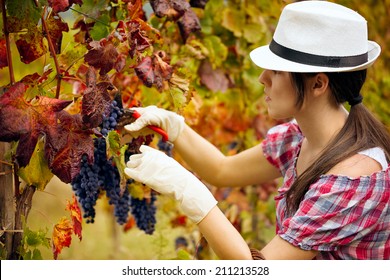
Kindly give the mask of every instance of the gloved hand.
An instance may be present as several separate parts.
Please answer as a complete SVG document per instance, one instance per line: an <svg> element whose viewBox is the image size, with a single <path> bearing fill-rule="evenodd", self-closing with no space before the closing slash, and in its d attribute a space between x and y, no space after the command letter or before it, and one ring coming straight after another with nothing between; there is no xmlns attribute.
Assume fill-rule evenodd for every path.
<svg viewBox="0 0 390 280"><path fill-rule="evenodd" d="M204 184L201 182L191 173L176 161L164 153L150 147L143 145L140 148L141 154L132 155L127 163L125 170L126 175L135 180L144 183L156 191L166 195L173 196L179 203L184 214L194 222L199 223L217 203L214 197Z"/></svg>
<svg viewBox="0 0 390 280"><path fill-rule="evenodd" d="M149 125L154 125L159 127L166 131L169 137L168 141L174 142L183 130L185 123L183 117L173 112L153 106L147 106L149 107L141 108L143 107L131 108L136 111L141 115L136 121L130 124L123 127L130 132L137 132L141 130Z"/></svg>

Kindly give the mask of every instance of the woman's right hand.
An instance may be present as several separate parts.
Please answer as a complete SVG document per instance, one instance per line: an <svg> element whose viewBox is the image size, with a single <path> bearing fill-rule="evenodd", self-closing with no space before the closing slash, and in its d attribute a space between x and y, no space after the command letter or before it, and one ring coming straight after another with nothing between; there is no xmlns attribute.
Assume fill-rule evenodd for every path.
<svg viewBox="0 0 390 280"><path fill-rule="evenodd" d="M124 127L128 132L133 133L139 133L143 131L149 125L154 125L159 127L166 131L168 135L168 139L170 142L174 142L183 130L185 125L184 118L181 116L173 112L153 106L143 107L134 107L131 109L138 112L141 116L132 123L127 125Z"/></svg>

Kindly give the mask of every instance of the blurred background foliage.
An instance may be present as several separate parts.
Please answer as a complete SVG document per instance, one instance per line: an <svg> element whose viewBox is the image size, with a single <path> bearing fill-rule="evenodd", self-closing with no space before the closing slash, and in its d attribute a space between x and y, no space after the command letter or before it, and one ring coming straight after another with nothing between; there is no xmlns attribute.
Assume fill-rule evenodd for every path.
<svg viewBox="0 0 390 280"><path fill-rule="evenodd" d="M126 67L119 73L110 72L112 82L120 90L126 106L141 105L155 105L184 114L188 124L228 155L234 154L260 143L268 129L278 123L268 118L258 77L262 71L249 60L249 52L258 46L269 43L281 11L285 5L295 1L267 0L209 0L204 8L192 8L200 21L201 31L193 33L184 41L179 27L175 22L155 17L148 1L143 1L149 24L161 33L161 39L155 42L155 47L166 52L183 84L181 88L168 87L160 91L154 87L146 87L135 75L132 67ZM151 237L134 227L127 231L115 224L112 211L105 200L98 202L95 224L83 224L83 241L74 240L70 248L64 249L58 259L169 259L216 258L199 235L195 227L183 218L172 200L159 196L156 231ZM390 128L390 67L390 0L340 0L332 1L356 10L368 20L369 39L378 42L382 48L382 55L368 72L368 79L363 89L364 103ZM245 238L250 246L260 248L274 236L274 224L275 220L273 196L279 182L275 181L261 186L250 186L240 189L235 188L219 189L209 186L228 217ZM89 33L93 40L100 40L110 34L117 24L125 15L123 11L127 0L83 0L83 6L74 5L72 9L60 14L70 27L69 32L63 33L62 48L58 58L62 66L66 67L68 72L77 76L78 69L84 62L82 58L87 50L85 43L75 40L75 36L83 36L76 24L82 17L85 23L95 23ZM32 230L45 232L64 215L66 199L70 199L72 192L70 186L54 178L43 191L36 193L33 200L33 206L26 226ZM41 74L49 67L53 67L52 57L48 53L28 64L22 63L14 43L11 43L16 82L35 72ZM36 89L40 94L53 97L55 90L55 72ZM62 83L60 99L77 100L77 83ZM44 259L52 259L51 248L42 242L39 249ZM0 69L0 86L9 84L8 68ZM133 64L131 59L127 58L126 66ZM174 155L179 161L181 157Z"/></svg>

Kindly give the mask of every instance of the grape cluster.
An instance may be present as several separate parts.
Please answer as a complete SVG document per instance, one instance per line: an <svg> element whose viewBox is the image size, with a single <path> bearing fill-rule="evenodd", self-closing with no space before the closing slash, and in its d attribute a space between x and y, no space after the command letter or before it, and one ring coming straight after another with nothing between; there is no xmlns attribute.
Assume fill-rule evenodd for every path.
<svg viewBox="0 0 390 280"><path fill-rule="evenodd" d="M72 183L72 188L78 198L81 205L84 211L84 217L87 223L93 223L95 216L95 211L94 207L98 198L99 194L99 187L100 183L98 173L99 175L99 167L93 164L93 165L89 164L86 155L84 155L81 162L80 174L76 177Z"/></svg>
<svg viewBox="0 0 390 280"><path fill-rule="evenodd" d="M160 151L161 151L165 152L168 156L172 157L172 153L173 145L170 143L166 141L165 142L160 139L159 140L159 141L157 145Z"/></svg>
<svg viewBox="0 0 390 280"><path fill-rule="evenodd" d="M106 150L107 146L105 137L94 138L94 161L90 164L86 155L84 155L81 161L80 173L75 178L72 182L72 188L77 197L82 207L87 223L93 223L95 218L95 206L100 193L105 192L110 204L114 206L114 213L117 223L121 225L125 224L128 220L129 214L133 213L137 226L148 234L152 234L154 230L154 226L156 222L155 214L156 210L154 203L156 199L156 195L153 191L150 198L138 199L132 197L129 192L130 185L134 182L132 179L127 180L124 190L121 187L121 178L118 169L111 158L107 158ZM106 137L110 131L116 128L119 119L123 114L123 110L115 99L111 104L109 117L104 117L101 126L101 134ZM149 145L153 139L153 135L148 135L133 139L125 155L126 161L133 153L139 153L139 148L142 144Z"/></svg>
<svg viewBox="0 0 390 280"><path fill-rule="evenodd" d="M131 208L131 212L136 222L138 228L142 230L147 234L153 234L155 228L156 220L155 216L156 212L156 208L155 204L156 198L156 193L153 191L151 191L151 198L146 198L140 199L132 197L130 202Z"/></svg>
<svg viewBox="0 0 390 280"><path fill-rule="evenodd" d="M108 117L106 116L103 117L101 132L104 136L107 136L108 132L115 129L118 123L119 118L123 115L123 109L118 106L118 102L115 100L113 100L110 106L110 114Z"/></svg>

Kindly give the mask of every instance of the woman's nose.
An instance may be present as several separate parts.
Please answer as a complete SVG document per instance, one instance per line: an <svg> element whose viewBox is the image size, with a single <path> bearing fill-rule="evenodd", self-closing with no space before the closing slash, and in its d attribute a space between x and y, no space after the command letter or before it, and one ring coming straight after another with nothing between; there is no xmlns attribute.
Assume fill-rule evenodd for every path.
<svg viewBox="0 0 390 280"><path fill-rule="evenodd" d="M262 73L260 75L258 79L258 80L261 84L265 85L268 79L267 79L269 70L265 69L264 69Z"/></svg>

